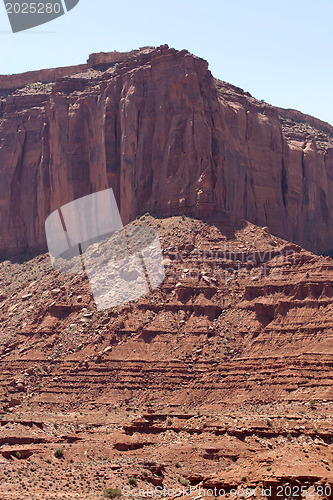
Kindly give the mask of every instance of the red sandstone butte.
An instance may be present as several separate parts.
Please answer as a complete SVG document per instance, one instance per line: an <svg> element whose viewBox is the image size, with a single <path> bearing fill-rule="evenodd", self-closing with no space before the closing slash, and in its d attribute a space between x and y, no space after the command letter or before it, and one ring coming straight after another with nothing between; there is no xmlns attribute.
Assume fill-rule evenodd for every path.
<svg viewBox="0 0 333 500"><path fill-rule="evenodd" d="M271 232L319 253L333 248L332 220L333 206L333 128L328 124L296 111L276 108L227 83L214 79L208 68L208 63L185 50L179 51L162 46L157 48L147 47L121 54L117 52L92 54L85 65L0 77L0 224L1 230L0 254L6 257L23 251L46 250L44 221L51 212L63 204L91 192L109 187L113 187L124 223L147 211L164 217L182 213L199 217L210 215L222 209L260 225L268 226Z"/></svg>

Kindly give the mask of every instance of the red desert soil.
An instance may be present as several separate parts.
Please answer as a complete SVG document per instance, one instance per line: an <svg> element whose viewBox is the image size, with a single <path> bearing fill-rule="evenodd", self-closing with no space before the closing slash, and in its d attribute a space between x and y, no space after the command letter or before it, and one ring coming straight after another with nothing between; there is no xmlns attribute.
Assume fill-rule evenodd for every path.
<svg viewBox="0 0 333 500"><path fill-rule="evenodd" d="M333 330L333 261L328 257L317 256L270 234L267 230L225 213L202 220L180 217L157 219L147 214L131 224L148 224L160 233L166 272L165 281L152 293L124 306L97 312L86 276L62 274L52 269L48 254L0 263L0 310L1 318L0 375L2 411L0 433L0 500L102 499L104 488L120 488L123 498L138 499L142 490L165 486L165 498L190 498L175 491L197 486L192 498L290 498L288 485L293 488L295 498L302 498L301 487L315 498L333 498L332 344ZM208 489L225 489L225 497Z"/></svg>

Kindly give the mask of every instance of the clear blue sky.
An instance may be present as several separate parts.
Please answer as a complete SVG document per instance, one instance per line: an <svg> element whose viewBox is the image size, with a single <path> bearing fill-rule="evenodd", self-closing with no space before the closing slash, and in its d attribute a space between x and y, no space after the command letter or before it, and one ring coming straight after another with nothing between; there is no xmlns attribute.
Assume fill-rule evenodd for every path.
<svg viewBox="0 0 333 500"><path fill-rule="evenodd" d="M6 74L44 68L84 63L91 52L119 50L125 51L142 46L167 44L178 49L186 48L191 52L208 60L213 75L249 91L252 95L278 106L295 108L333 124L333 39L332 34L333 0L235 0L153 0L116 0L80 0L79 4L67 14L47 24L26 32L12 34L3 2L0 6L0 39L2 43L0 73Z"/></svg>

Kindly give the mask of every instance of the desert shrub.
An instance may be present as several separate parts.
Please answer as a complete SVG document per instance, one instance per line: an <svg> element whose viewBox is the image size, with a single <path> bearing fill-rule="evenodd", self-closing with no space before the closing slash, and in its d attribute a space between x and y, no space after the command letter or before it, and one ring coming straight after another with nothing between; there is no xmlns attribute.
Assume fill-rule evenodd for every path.
<svg viewBox="0 0 333 500"><path fill-rule="evenodd" d="M188 482L190 481L182 477L179 477L178 479L180 484L183 486L189 486L190 483Z"/></svg>
<svg viewBox="0 0 333 500"><path fill-rule="evenodd" d="M128 480L129 485L134 486L138 485L137 484L137 479L133 477L130 477Z"/></svg>
<svg viewBox="0 0 333 500"><path fill-rule="evenodd" d="M176 468L180 468L181 466L179 462L176 462L175 465Z"/></svg>
<svg viewBox="0 0 333 500"><path fill-rule="evenodd" d="M105 490L104 488L103 494L105 498L116 498L121 496L122 494L121 490L118 488L106 488Z"/></svg>
<svg viewBox="0 0 333 500"><path fill-rule="evenodd" d="M59 459L62 459L64 456L64 450L61 448L56 448L56 450L54 452L54 456Z"/></svg>

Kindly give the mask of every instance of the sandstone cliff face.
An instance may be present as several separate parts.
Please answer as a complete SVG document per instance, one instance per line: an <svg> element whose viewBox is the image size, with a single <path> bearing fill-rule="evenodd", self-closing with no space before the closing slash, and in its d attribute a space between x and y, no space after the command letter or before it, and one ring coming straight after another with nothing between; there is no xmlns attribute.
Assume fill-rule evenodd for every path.
<svg viewBox="0 0 333 500"><path fill-rule="evenodd" d="M156 49L147 47L127 54L97 54L90 57L87 64L56 76L48 71L33 84L30 75L25 86L22 78L0 77L0 139L0 229L1 233L0 254L4 256L46 248L44 223L47 216L63 204L91 192L109 187L113 187L124 224L146 211L166 215L182 213L202 217L221 210L226 210L260 225L268 226L271 232L296 242L309 249L320 252L333 248L332 220L333 206L333 127L295 111L278 109L255 99L240 89L214 79L209 71L207 62L188 53L163 46Z"/></svg>

